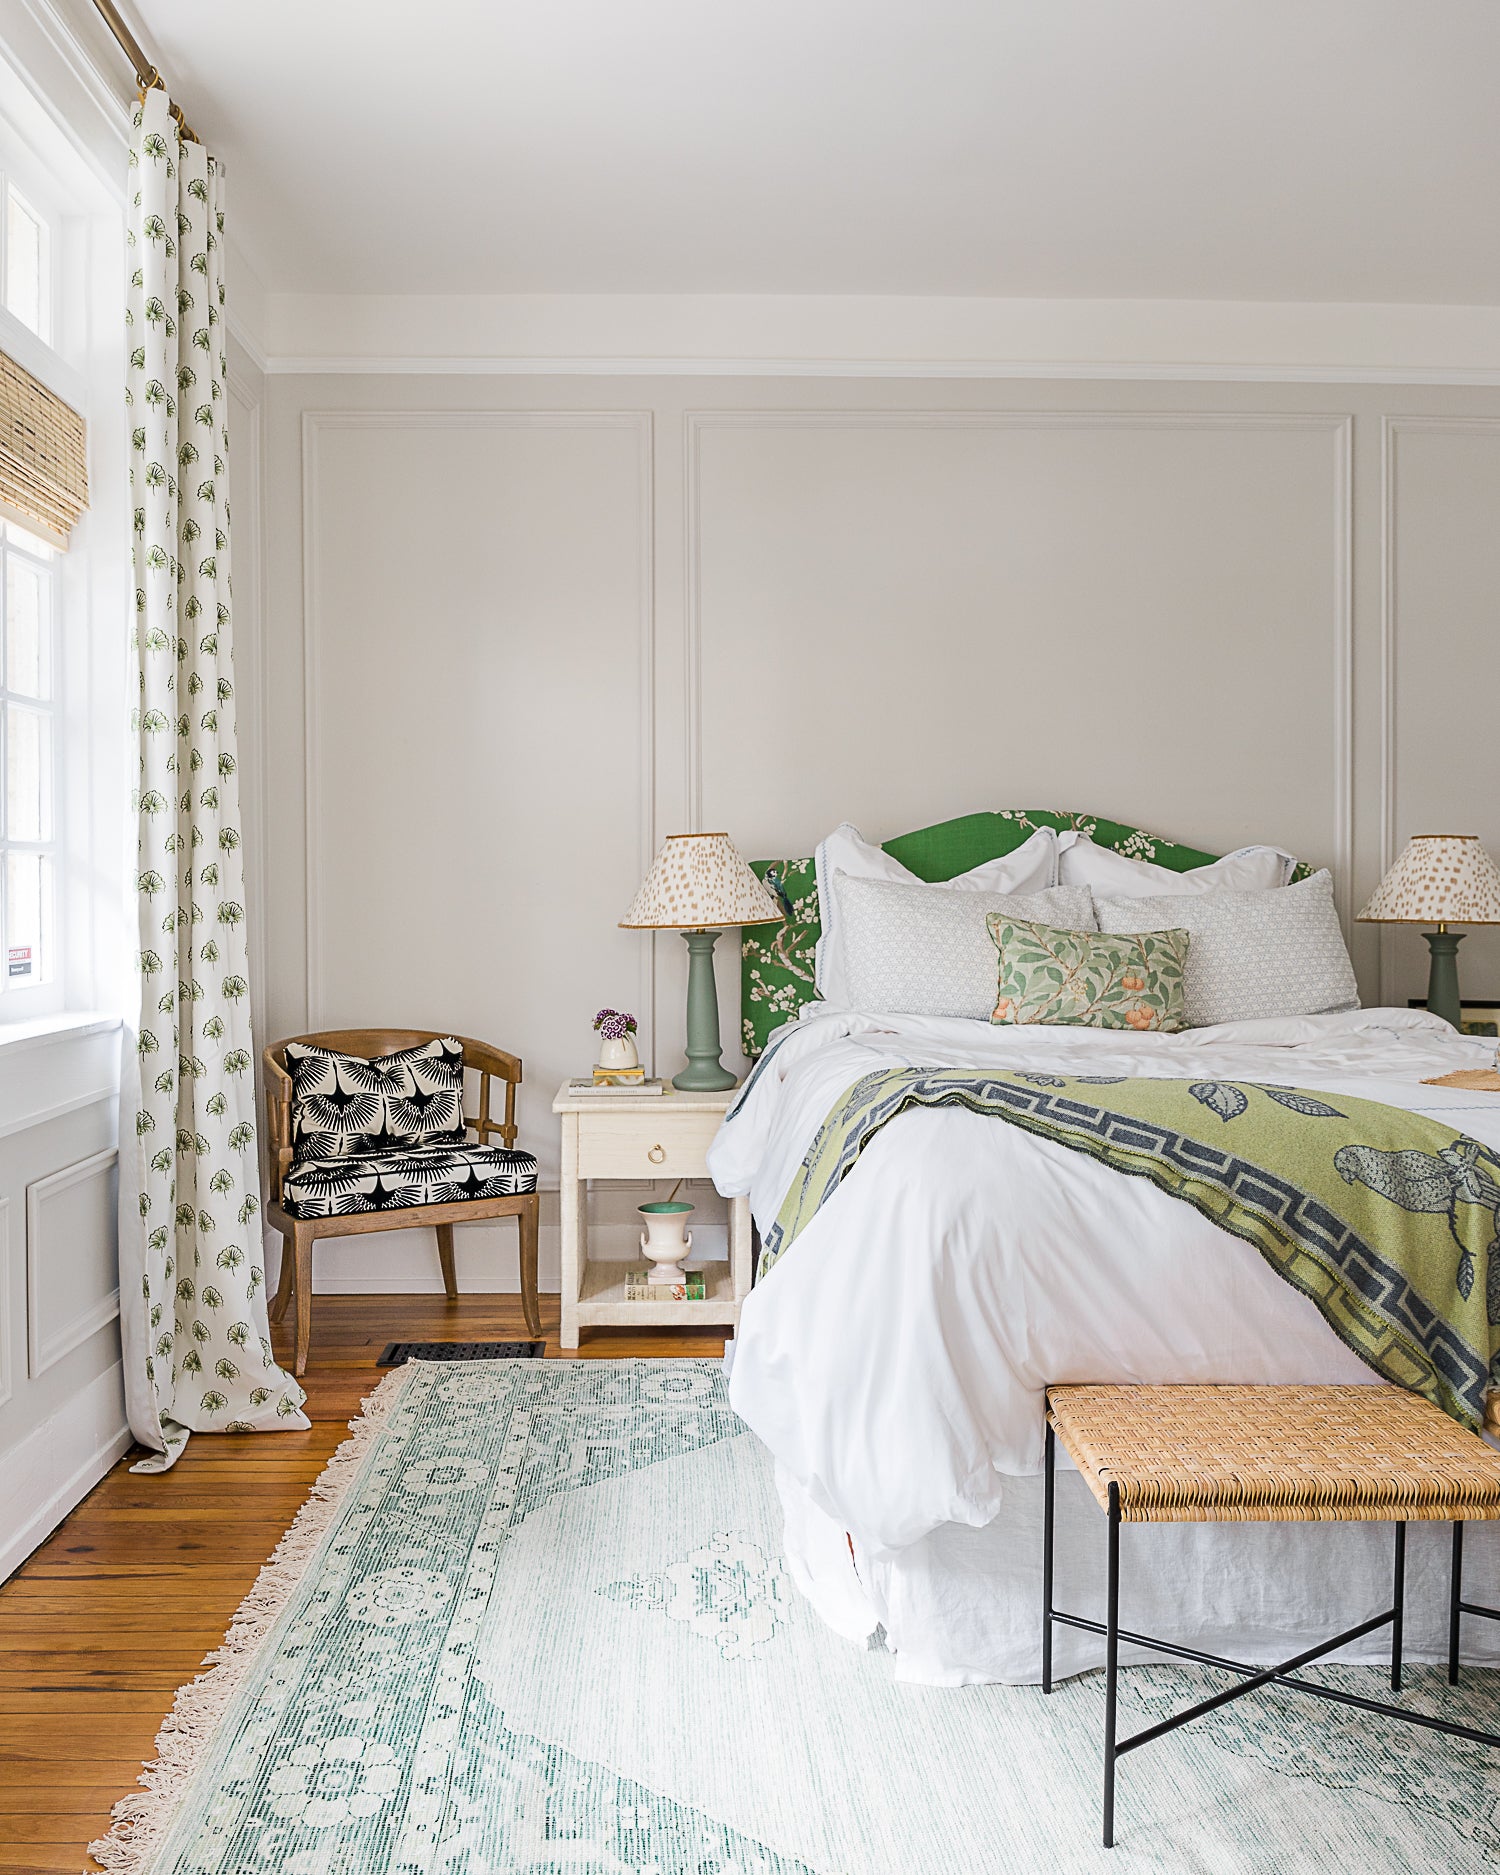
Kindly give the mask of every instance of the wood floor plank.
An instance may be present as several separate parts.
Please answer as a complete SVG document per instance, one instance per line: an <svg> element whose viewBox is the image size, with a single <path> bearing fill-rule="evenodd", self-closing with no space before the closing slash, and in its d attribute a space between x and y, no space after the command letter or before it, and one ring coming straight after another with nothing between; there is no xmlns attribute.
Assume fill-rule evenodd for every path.
<svg viewBox="0 0 1500 1875"><path fill-rule="evenodd" d="M28 1723L38 1698L45 1698L50 1716L73 1719L75 1747L77 1722L80 1718L108 1721L112 1729L118 1720L144 1715L151 1721L153 1740L163 1714L163 1693L169 1701L176 1689L147 1685L123 1689L104 1689L74 1686L40 1687L29 1693L10 1693L0 1690L0 1727L15 1718Z"/></svg>
<svg viewBox="0 0 1500 1875"><path fill-rule="evenodd" d="M111 1805L136 1785L177 1688L196 1677L205 1654L216 1648L257 1574L370 1393L387 1374L375 1361L390 1340L529 1340L517 1296L398 1296L318 1297L307 1385L311 1430L276 1434L195 1436L167 1474L133 1474L124 1459L0 1591L0 1870L69 1875L89 1866L85 1846L107 1830ZM646 1332L628 1329L596 1331L576 1354L580 1359L721 1355L722 1336L668 1328ZM547 1358L561 1358L557 1300L542 1299ZM278 1357L288 1358L287 1336L277 1332Z"/></svg>
<svg viewBox="0 0 1500 1875"><path fill-rule="evenodd" d="M92 1734L91 1728L80 1725L77 1713L57 1710L49 1696L43 1695L34 1703L45 1706L45 1711L0 1717L0 1756L15 1764L55 1765L74 1762ZM140 1764L146 1763L162 1718L171 1707L168 1701L157 1714L112 1715L107 1726L108 1747L115 1752L134 1752Z"/></svg>
<svg viewBox="0 0 1500 1875"><path fill-rule="evenodd" d="M79 1822L77 1813L36 1813L12 1815L6 1819L6 1836L12 1844L42 1844L72 1849L76 1841ZM110 1806L107 1802L98 1816L98 1830L107 1828Z"/></svg>
<svg viewBox="0 0 1500 1875"><path fill-rule="evenodd" d="M21 1694L54 1691L125 1691L143 1687L170 1693L203 1668L201 1660L164 1649L154 1665L146 1667L110 1656L108 1666L86 1661L55 1664L56 1656L48 1657L54 1664L38 1664L40 1656L6 1652L0 1654L0 1659L17 1664L0 1667L0 1711L10 1710L4 1702Z"/></svg>
<svg viewBox="0 0 1500 1875"><path fill-rule="evenodd" d="M24 1875L77 1875L81 1860L76 1852L62 1845L11 1843L0 1840L0 1869L24 1871Z"/></svg>
<svg viewBox="0 0 1500 1875"><path fill-rule="evenodd" d="M7 1800L7 1818L40 1815L76 1817L107 1816L122 1792L113 1784L91 1783L72 1785L31 1781L13 1789Z"/></svg>

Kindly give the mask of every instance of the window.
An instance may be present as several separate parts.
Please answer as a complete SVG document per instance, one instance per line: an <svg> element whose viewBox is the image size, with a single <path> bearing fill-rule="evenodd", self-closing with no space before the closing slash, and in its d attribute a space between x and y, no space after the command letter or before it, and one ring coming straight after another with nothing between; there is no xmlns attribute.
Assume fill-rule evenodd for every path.
<svg viewBox="0 0 1500 1875"><path fill-rule="evenodd" d="M5 182L5 206L3 252L3 302L6 310L45 343L51 343L50 230L47 222L10 181Z"/></svg>
<svg viewBox="0 0 1500 1875"><path fill-rule="evenodd" d="M0 381L0 402L23 422L0 463L0 1038L16 1023L45 1030L53 1017L126 1009L134 989L127 893L127 729L132 701L121 643L133 616L125 474L129 437L123 400L125 256L122 199L20 78L7 90L8 63L0 47ZM77 459L81 418L87 452L88 506L77 512L84 489Z"/></svg>
<svg viewBox="0 0 1500 1875"><path fill-rule="evenodd" d="M54 636L56 553L46 542L7 521L0 534L0 766L5 780L0 791L0 997L48 983L55 975L53 934L56 884L57 752Z"/></svg>

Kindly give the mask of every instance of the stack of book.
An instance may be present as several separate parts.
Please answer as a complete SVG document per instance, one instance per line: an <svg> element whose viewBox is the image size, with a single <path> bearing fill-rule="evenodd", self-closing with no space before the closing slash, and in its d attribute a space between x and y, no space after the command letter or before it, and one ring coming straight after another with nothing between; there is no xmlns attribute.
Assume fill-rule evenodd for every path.
<svg viewBox="0 0 1500 1875"><path fill-rule="evenodd" d="M568 1085L569 1096L589 1095L610 1096L634 1095L639 1096L663 1095L666 1091L667 1083L660 1079L645 1079L637 1070L638 1078L629 1080L599 1079L601 1072L613 1075L615 1071L596 1070L592 1079L573 1078Z"/></svg>
<svg viewBox="0 0 1500 1875"><path fill-rule="evenodd" d="M611 1068L596 1064L591 1072L595 1085L612 1086L642 1086L645 1081L644 1068L638 1064L632 1067Z"/></svg>
<svg viewBox="0 0 1500 1875"><path fill-rule="evenodd" d="M625 1287L626 1302L644 1301L648 1302L706 1300L706 1279L702 1269L683 1270L681 1282L670 1284L654 1284L649 1281L649 1271L644 1267L627 1269Z"/></svg>

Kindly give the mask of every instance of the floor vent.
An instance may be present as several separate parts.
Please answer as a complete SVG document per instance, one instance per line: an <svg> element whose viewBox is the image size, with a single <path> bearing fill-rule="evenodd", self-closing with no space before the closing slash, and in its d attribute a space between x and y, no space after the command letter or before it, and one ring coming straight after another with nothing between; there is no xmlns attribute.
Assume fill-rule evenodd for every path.
<svg viewBox="0 0 1500 1875"><path fill-rule="evenodd" d="M481 1360L541 1358L546 1344L539 1340L521 1341L474 1341L452 1342L400 1341L386 1345L378 1359L377 1366L393 1367L411 1360L440 1361L477 1361Z"/></svg>

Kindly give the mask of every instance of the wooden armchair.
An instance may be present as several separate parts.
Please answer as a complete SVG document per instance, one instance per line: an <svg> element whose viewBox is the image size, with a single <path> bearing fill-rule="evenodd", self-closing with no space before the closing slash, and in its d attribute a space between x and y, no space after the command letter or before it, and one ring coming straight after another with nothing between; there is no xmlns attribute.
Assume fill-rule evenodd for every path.
<svg viewBox="0 0 1500 1875"><path fill-rule="evenodd" d="M287 1176L294 1163L292 1081L285 1050L294 1043L370 1059L441 1040L448 1032L389 1030L345 1030L291 1037L264 1050L270 1170L266 1217L285 1239L280 1278L270 1317L279 1324L295 1297L295 1374L304 1374L310 1344L313 1245L317 1239L434 1225L446 1294L457 1297L453 1229L456 1223L507 1216L518 1219L521 1292L526 1323L533 1337L541 1334L537 1292L539 1201L532 1162L531 1189L455 1202L420 1203L376 1209L353 1209L334 1215L300 1216L288 1209ZM485 1043L454 1036L463 1051L464 1068L479 1075L478 1114L462 1116L480 1147L489 1146L496 1135L507 1151L516 1151L515 1096L523 1075L521 1059ZM496 1080L504 1085L503 1119L492 1118L492 1089Z"/></svg>

